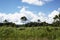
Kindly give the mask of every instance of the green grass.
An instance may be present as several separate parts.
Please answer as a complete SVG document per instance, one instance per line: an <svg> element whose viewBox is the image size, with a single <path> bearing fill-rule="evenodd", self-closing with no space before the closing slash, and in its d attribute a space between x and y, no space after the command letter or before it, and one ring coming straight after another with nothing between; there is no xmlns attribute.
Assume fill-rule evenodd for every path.
<svg viewBox="0 0 60 40"><path fill-rule="evenodd" d="M43 27L18 27L20 28L12 27L8 27L2 26L4 27L0 27L0 40L60 40L60 28L58 27L49 27L51 26Z"/></svg>

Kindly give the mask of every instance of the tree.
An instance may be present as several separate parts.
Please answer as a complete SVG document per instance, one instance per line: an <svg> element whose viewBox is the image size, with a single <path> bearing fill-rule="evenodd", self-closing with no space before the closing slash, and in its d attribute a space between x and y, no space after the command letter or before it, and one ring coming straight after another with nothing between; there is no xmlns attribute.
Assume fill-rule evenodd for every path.
<svg viewBox="0 0 60 40"><path fill-rule="evenodd" d="M55 22L58 21L60 21L60 14L58 15L57 15L53 18Z"/></svg>
<svg viewBox="0 0 60 40"><path fill-rule="evenodd" d="M56 22L58 18L58 15L57 15L53 18L54 20L54 22Z"/></svg>
<svg viewBox="0 0 60 40"><path fill-rule="evenodd" d="M39 18L38 20L37 20L39 24L40 22Z"/></svg>
<svg viewBox="0 0 60 40"><path fill-rule="evenodd" d="M58 16L60 22L60 13Z"/></svg>
<svg viewBox="0 0 60 40"><path fill-rule="evenodd" d="M8 21L6 20L4 20L4 23L8 23Z"/></svg>
<svg viewBox="0 0 60 40"><path fill-rule="evenodd" d="M22 21L26 21L28 19L24 16L22 17L21 18Z"/></svg>
<svg viewBox="0 0 60 40"><path fill-rule="evenodd" d="M26 24L27 23L27 19L24 15L22 18L21 16L21 22L22 20L23 24Z"/></svg>
<svg viewBox="0 0 60 40"><path fill-rule="evenodd" d="M58 15L57 15L53 18L54 20L53 25L56 26L60 26L60 14Z"/></svg>
<svg viewBox="0 0 60 40"><path fill-rule="evenodd" d="M48 24L49 23L43 22L39 23L43 26L47 26Z"/></svg>

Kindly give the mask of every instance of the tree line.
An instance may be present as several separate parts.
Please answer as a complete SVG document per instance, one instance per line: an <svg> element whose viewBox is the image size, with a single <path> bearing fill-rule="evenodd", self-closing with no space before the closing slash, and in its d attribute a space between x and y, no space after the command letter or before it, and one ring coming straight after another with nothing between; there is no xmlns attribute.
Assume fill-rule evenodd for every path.
<svg viewBox="0 0 60 40"><path fill-rule="evenodd" d="M43 26L60 26L60 13L59 15L55 15L54 19L53 17L54 21L52 24L45 23L47 22L41 22L38 18L37 22L28 22L24 24L20 25L16 25L16 24L12 22L9 22L6 20L5 19L3 23L0 23L0 26L6 26L19 27L23 26L26 27L30 27ZM24 16L20 18L23 23L27 21L28 20L27 17Z"/></svg>

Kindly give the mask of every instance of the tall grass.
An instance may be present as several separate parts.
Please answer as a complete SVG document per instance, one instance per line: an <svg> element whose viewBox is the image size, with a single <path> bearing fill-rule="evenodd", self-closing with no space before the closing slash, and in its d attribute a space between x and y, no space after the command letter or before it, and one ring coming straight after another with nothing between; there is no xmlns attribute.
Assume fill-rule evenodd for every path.
<svg viewBox="0 0 60 40"><path fill-rule="evenodd" d="M0 27L0 40L60 40L60 28L51 27L47 26L49 27L21 27L17 28L13 27L8 27L2 26L4 27Z"/></svg>

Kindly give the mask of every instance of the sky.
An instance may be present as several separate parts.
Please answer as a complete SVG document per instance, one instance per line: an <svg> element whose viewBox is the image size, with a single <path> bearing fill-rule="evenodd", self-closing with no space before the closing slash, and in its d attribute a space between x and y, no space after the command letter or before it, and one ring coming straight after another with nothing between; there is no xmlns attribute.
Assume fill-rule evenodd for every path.
<svg viewBox="0 0 60 40"><path fill-rule="evenodd" d="M15 23L18 24L23 24L23 22L19 19L23 16L26 16L30 22L31 21L36 22L39 18L41 21L42 22L46 21L48 23L52 23L53 22L53 18L54 16L59 14L60 10L60 0L0 0L0 22L4 21L5 19L9 21L10 23L10 21ZM28 21L27 20L27 22L28 22Z"/></svg>

